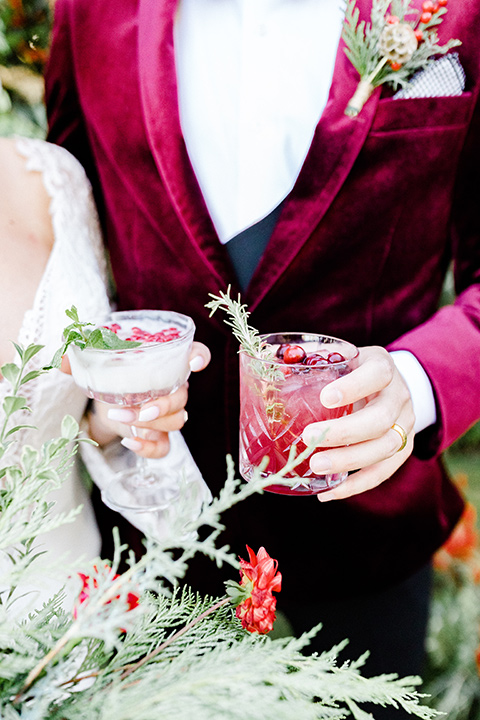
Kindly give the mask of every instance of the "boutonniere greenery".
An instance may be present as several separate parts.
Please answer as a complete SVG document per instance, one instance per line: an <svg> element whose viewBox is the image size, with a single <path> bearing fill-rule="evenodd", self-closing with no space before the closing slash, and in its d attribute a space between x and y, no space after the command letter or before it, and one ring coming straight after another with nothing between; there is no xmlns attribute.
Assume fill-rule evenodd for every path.
<svg viewBox="0 0 480 720"><path fill-rule="evenodd" d="M342 36L346 45L345 53L360 75L360 81L354 94L346 107L345 114L352 117L357 116L375 88L383 84L390 84L394 89L400 86L405 86L416 71L424 69L435 56L444 54L461 43L458 39L452 39L443 45L438 44L437 29L447 11L448 0L424 0L420 9L412 7L410 0L373 0L370 24L359 20L359 11L356 5L356 0L347 0Z"/></svg>

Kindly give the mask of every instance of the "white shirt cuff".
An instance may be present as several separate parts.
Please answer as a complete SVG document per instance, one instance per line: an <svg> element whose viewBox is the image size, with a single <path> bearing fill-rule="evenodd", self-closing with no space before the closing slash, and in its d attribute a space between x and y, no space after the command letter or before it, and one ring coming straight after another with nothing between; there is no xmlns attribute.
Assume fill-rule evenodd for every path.
<svg viewBox="0 0 480 720"><path fill-rule="evenodd" d="M393 360L409 389L411 395L416 421L415 419L414 431L417 433L435 423L437 419L436 410L435 398L431 382L423 367L413 354L404 350L390 352Z"/></svg>

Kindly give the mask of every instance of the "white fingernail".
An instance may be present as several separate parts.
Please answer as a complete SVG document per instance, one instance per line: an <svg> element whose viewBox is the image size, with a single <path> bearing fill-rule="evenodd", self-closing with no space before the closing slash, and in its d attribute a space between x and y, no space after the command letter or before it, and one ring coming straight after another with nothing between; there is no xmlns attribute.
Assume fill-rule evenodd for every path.
<svg viewBox="0 0 480 720"><path fill-rule="evenodd" d="M329 492L325 494L321 493L317 494L317 499L321 502L326 502L337 499L336 495L333 491L329 491Z"/></svg>
<svg viewBox="0 0 480 720"><path fill-rule="evenodd" d="M191 371L194 372L201 370L204 366L204 361L202 357L203 356L196 356L190 361L189 366Z"/></svg>
<svg viewBox="0 0 480 720"><path fill-rule="evenodd" d="M185 409L184 411L184 425L187 422L188 418L188 413Z"/></svg>
<svg viewBox="0 0 480 720"><path fill-rule="evenodd" d="M141 409L138 416L138 420L141 422L148 422L153 420L159 417L160 411L157 406L151 406L147 408Z"/></svg>
<svg viewBox="0 0 480 720"><path fill-rule="evenodd" d="M310 467L313 472L317 475L322 475L327 473L331 471L332 466L331 461L329 457L325 455L320 455L318 456L313 456L310 461Z"/></svg>
<svg viewBox="0 0 480 720"><path fill-rule="evenodd" d="M142 443L135 439L126 437L127 438L124 438L120 441L123 446L130 450L135 452L140 450L142 447Z"/></svg>
<svg viewBox="0 0 480 720"><path fill-rule="evenodd" d="M129 409L123 408L110 408L107 413L108 418L115 421L124 422L132 422L136 417L136 412Z"/></svg>
<svg viewBox="0 0 480 720"><path fill-rule="evenodd" d="M339 405L343 399L343 395L338 389L325 387L321 394L321 400L322 404L326 407L333 407Z"/></svg>

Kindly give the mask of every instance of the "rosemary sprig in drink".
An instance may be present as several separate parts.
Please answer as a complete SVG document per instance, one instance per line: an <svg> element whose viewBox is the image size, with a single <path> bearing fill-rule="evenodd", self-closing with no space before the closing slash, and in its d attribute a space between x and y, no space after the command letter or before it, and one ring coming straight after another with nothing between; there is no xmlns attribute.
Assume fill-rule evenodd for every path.
<svg viewBox="0 0 480 720"><path fill-rule="evenodd" d="M248 324L248 320L250 313L247 309L246 305L241 303L240 293L235 301L230 295L231 287L229 284L226 293L220 291L218 296L211 294L208 295L213 299L204 306L211 310L210 317L219 309L223 310L230 318L224 322L231 327L234 335L242 347L242 349L252 356L265 358L273 354L272 348L262 340L257 329Z"/></svg>
<svg viewBox="0 0 480 720"><path fill-rule="evenodd" d="M257 358L261 361L275 360L274 348L261 337L258 330L250 325L248 321L250 314L246 305L241 303L240 295L239 293L236 300L230 296L231 286L229 285L226 292L219 291L219 295L208 294L213 299L204 306L210 310L210 317L219 309L225 312L229 318L224 321L232 330L234 336L240 344L240 349L253 358ZM283 373L270 364L253 360L252 365L258 375L267 380L272 381L283 379Z"/></svg>

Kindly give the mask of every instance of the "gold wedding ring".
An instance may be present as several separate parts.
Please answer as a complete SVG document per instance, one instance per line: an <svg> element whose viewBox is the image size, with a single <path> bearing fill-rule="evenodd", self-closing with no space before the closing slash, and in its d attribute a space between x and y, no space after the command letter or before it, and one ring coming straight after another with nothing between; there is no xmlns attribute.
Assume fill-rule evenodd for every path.
<svg viewBox="0 0 480 720"><path fill-rule="evenodd" d="M399 434L402 441L401 445L398 449L397 452L399 452L404 449L407 443L407 434L405 430L398 424L394 423L391 428L392 429Z"/></svg>

